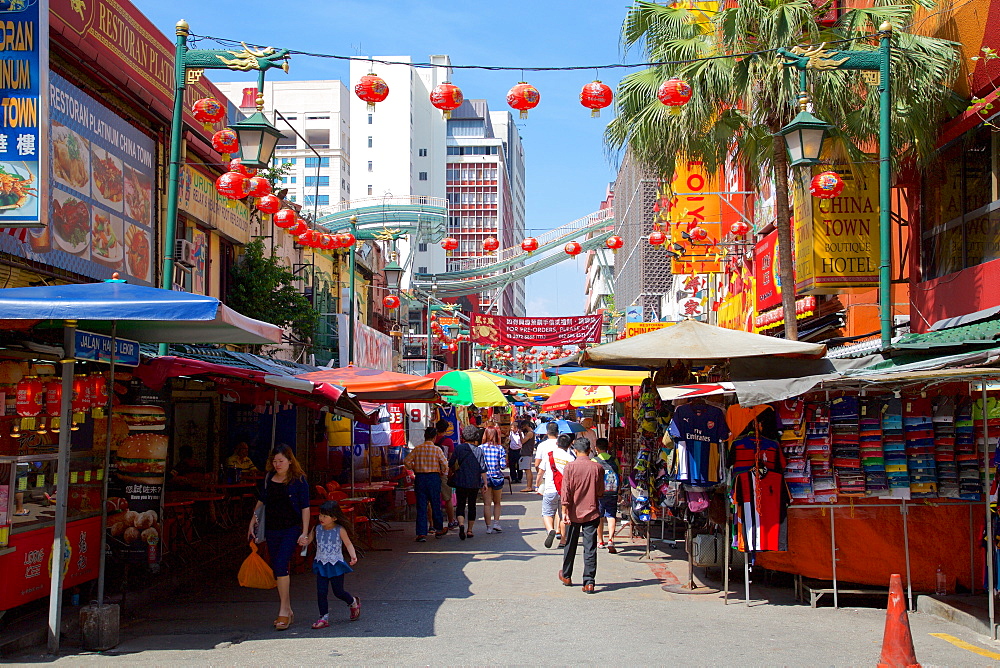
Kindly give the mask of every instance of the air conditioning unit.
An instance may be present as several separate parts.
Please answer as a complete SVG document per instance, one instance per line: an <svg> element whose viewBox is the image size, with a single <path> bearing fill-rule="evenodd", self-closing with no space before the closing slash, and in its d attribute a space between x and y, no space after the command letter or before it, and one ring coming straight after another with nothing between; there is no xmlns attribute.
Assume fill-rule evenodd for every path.
<svg viewBox="0 0 1000 668"><path fill-rule="evenodd" d="M188 268L192 268L196 265L195 249L194 244L187 240L183 239L177 239L175 245L175 249L174 258L177 263Z"/></svg>

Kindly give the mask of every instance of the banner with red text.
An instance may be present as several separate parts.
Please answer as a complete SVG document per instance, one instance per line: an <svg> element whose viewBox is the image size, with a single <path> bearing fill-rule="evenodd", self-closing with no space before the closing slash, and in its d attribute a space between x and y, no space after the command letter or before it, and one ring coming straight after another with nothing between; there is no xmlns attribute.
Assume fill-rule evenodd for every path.
<svg viewBox="0 0 1000 668"><path fill-rule="evenodd" d="M600 341L603 316L599 314L587 316L567 317L512 317L473 313L471 317L470 329L472 340L476 343L487 345L513 345L536 346L570 345L591 342L596 343Z"/></svg>

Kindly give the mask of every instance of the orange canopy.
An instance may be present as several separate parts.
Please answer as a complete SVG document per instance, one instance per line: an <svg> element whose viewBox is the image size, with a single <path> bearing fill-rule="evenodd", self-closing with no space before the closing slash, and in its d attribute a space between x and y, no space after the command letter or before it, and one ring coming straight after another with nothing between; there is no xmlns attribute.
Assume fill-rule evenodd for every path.
<svg viewBox="0 0 1000 668"><path fill-rule="evenodd" d="M323 382L341 386L362 401L377 402L437 402L441 398L435 388L436 379L350 365L346 367L323 370L301 374L295 377L315 383Z"/></svg>

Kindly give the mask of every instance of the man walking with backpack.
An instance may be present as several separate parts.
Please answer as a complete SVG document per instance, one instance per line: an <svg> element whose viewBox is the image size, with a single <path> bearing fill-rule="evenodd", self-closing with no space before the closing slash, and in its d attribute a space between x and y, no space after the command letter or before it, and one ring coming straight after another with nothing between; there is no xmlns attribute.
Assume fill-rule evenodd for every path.
<svg viewBox="0 0 1000 668"><path fill-rule="evenodd" d="M616 554L617 551L613 544L615 534L618 504L618 487L620 480L620 467L617 460L611 452L608 439L604 438L596 438L596 445L597 454L592 460L602 466L604 473L604 494L599 498L598 505L600 516L598 535L598 548L606 548L610 554ZM607 525L607 539L604 538L605 525Z"/></svg>

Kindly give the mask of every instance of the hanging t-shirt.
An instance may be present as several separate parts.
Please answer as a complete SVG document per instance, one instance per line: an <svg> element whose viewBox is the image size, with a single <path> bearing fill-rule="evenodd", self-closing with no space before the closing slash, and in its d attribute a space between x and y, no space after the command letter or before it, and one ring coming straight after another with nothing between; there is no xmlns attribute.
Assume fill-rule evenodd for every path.
<svg viewBox="0 0 1000 668"><path fill-rule="evenodd" d="M788 549L787 540L787 515L786 511L789 500L782 474L769 470L763 477L753 470L735 476L732 497L735 509L739 550L744 552L759 551L784 551Z"/></svg>
<svg viewBox="0 0 1000 668"><path fill-rule="evenodd" d="M721 462L721 445L730 434L723 411L717 407L702 403L680 405L675 411L669 429L671 435L675 438L676 447L676 480L698 486L708 486L716 484L722 480Z"/></svg>
<svg viewBox="0 0 1000 668"><path fill-rule="evenodd" d="M763 467L769 470L783 473L785 468L785 459L784 454L777 441L766 438L743 437L733 442L730 451L730 459L734 474L739 474L754 469Z"/></svg>

